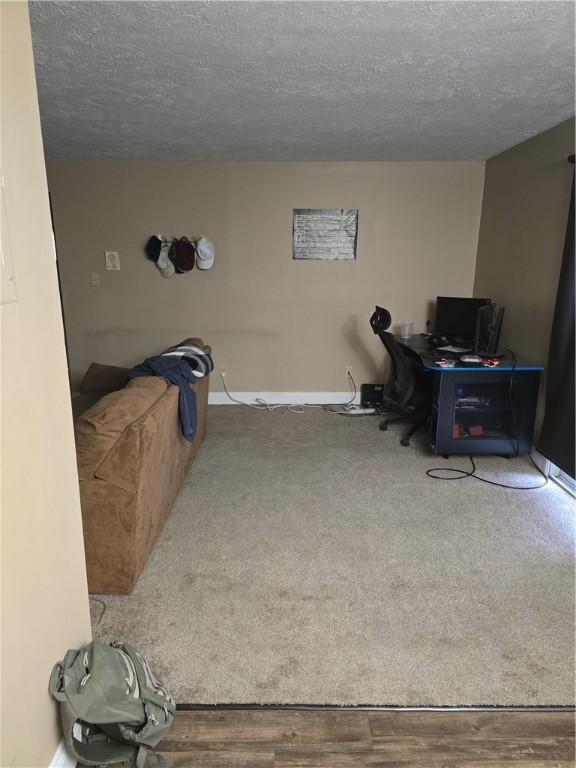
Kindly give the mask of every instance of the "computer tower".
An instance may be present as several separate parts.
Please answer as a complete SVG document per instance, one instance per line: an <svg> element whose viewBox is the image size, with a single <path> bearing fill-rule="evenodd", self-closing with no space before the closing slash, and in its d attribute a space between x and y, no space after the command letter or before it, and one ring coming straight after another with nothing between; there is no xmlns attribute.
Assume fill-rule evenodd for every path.
<svg viewBox="0 0 576 768"><path fill-rule="evenodd" d="M500 339L505 309L502 307L498 307L495 314L494 320L492 325L487 349L487 353L491 355L497 355L499 350Z"/></svg>
<svg viewBox="0 0 576 768"><path fill-rule="evenodd" d="M479 308L477 315L477 319L474 346L473 350L476 355L491 356L498 356L498 351L505 309L491 302Z"/></svg>

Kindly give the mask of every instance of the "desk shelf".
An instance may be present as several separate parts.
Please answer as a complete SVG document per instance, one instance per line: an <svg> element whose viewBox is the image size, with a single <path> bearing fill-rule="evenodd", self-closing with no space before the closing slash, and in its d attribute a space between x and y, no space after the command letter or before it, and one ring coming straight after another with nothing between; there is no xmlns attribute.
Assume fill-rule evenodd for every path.
<svg viewBox="0 0 576 768"><path fill-rule="evenodd" d="M432 423L432 448L436 454L488 454L511 455L528 452L531 448L540 373L539 369L531 370L499 371L492 369L467 371L447 369L435 375L434 399Z"/></svg>
<svg viewBox="0 0 576 768"><path fill-rule="evenodd" d="M492 408L476 407L477 408L461 407L455 406L454 409L455 412L464 413L481 413L485 414L490 413L498 413L507 412L508 408L503 406L499 407Z"/></svg>

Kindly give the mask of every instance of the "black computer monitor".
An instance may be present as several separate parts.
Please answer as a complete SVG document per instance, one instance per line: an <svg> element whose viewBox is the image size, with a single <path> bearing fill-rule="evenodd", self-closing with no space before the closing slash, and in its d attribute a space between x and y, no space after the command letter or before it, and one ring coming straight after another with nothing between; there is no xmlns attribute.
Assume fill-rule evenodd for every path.
<svg viewBox="0 0 576 768"><path fill-rule="evenodd" d="M457 339L472 342L475 338L477 323L477 314L480 307L490 303L491 299L481 298L437 297L436 306L436 314L434 330L434 334L451 339Z"/></svg>

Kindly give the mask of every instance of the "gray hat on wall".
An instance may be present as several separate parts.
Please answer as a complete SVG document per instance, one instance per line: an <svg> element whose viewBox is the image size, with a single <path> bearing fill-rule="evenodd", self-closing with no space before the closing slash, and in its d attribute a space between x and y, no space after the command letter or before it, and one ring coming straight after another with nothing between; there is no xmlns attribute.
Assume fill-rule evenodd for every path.
<svg viewBox="0 0 576 768"><path fill-rule="evenodd" d="M172 239L163 239L159 255L156 264L163 277L168 278L175 274L175 267L168 255L173 241Z"/></svg>
<svg viewBox="0 0 576 768"><path fill-rule="evenodd" d="M202 234L196 243L196 265L198 269L205 270L211 269L214 263L214 246L211 240Z"/></svg>

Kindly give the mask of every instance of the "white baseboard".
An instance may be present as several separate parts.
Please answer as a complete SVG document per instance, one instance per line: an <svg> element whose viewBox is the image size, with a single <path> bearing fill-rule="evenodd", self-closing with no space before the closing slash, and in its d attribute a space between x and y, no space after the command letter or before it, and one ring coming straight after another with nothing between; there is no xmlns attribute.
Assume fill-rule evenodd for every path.
<svg viewBox="0 0 576 768"><path fill-rule="evenodd" d="M320 405L325 404L336 405L350 402L351 392L230 392L231 396L242 403L251 404L256 404L258 398L270 404L296 405L309 404ZM209 405L234 405L225 392L209 392ZM354 399L354 404L359 404L361 394L357 393Z"/></svg>
<svg viewBox="0 0 576 768"><path fill-rule="evenodd" d="M534 448L532 449L531 456L535 463L546 476L550 475L551 465L550 461L546 458Z"/></svg>
<svg viewBox="0 0 576 768"><path fill-rule="evenodd" d="M77 764L76 760L72 757L70 755L62 739L50 764L49 768L75 768Z"/></svg>

